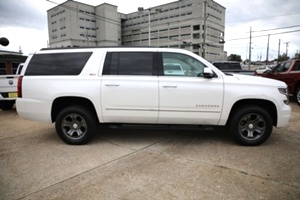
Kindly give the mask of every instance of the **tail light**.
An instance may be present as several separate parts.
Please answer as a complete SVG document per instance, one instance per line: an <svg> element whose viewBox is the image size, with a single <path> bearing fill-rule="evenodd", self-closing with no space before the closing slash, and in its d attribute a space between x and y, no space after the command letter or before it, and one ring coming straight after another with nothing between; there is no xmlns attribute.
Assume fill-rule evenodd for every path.
<svg viewBox="0 0 300 200"><path fill-rule="evenodd" d="M22 98L22 82L23 76L19 76L18 81L17 87L18 95L19 98Z"/></svg>

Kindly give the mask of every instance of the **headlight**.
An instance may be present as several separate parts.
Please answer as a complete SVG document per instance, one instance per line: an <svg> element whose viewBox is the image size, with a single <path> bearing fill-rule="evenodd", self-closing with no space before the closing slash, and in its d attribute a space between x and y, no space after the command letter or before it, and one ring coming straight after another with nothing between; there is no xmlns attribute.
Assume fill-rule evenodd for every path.
<svg viewBox="0 0 300 200"><path fill-rule="evenodd" d="M289 103L289 99L288 88L278 88L278 91L282 94L286 96L287 100L284 100L284 102L287 106Z"/></svg>

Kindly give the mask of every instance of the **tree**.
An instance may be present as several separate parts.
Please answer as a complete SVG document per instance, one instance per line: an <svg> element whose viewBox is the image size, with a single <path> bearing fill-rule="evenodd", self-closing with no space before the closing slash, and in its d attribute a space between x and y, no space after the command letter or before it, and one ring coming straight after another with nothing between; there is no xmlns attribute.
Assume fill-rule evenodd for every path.
<svg viewBox="0 0 300 200"><path fill-rule="evenodd" d="M295 59L300 59L300 53L296 53L295 55Z"/></svg>
<svg viewBox="0 0 300 200"><path fill-rule="evenodd" d="M240 55L234 54L230 54L230 56L228 56L227 60L230 61L236 61L241 62L242 60Z"/></svg>
<svg viewBox="0 0 300 200"><path fill-rule="evenodd" d="M279 62L285 61L290 59L291 58L286 55L286 54L282 54L281 56L280 54L277 60Z"/></svg>

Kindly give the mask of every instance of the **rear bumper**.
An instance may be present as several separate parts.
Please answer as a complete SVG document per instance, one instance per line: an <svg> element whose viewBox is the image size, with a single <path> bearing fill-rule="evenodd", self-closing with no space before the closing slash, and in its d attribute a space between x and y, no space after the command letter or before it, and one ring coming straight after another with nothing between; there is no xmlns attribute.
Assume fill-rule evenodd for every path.
<svg viewBox="0 0 300 200"><path fill-rule="evenodd" d="M48 107L51 107L44 102L46 101L42 101L24 98L17 98L16 102L16 106L17 112L22 118L34 121L44 122L48 123L52 123L51 118L51 108Z"/></svg>

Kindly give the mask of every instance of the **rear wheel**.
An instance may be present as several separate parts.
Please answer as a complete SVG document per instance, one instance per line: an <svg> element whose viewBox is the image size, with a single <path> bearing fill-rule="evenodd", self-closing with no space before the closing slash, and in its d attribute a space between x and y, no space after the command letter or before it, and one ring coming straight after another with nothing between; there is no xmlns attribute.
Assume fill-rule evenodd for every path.
<svg viewBox="0 0 300 200"><path fill-rule="evenodd" d="M96 129L96 120L95 116L91 115L92 112L86 108L81 106L74 106L76 105L65 108L58 115L56 119L56 123L55 125L58 136L62 139L65 143L75 145L79 145L88 143L92 138Z"/></svg>
<svg viewBox="0 0 300 200"><path fill-rule="evenodd" d="M299 106L300 104L300 86L297 90L296 95L296 100Z"/></svg>
<svg viewBox="0 0 300 200"><path fill-rule="evenodd" d="M13 108L15 101L0 101L0 109L5 110L11 110Z"/></svg>
<svg viewBox="0 0 300 200"><path fill-rule="evenodd" d="M237 109L231 118L229 124L229 130L233 138L237 143L248 146L253 146L258 145L264 142L268 139L272 132L273 126L272 119L269 113L264 109L260 107L256 106L247 106Z"/></svg>

